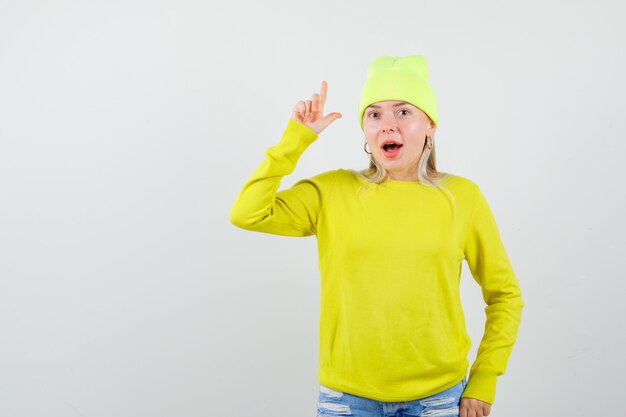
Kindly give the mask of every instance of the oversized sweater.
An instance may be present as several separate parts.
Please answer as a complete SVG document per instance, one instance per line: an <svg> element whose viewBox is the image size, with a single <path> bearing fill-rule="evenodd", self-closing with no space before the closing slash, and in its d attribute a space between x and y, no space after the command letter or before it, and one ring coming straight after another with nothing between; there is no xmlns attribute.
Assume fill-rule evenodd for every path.
<svg viewBox="0 0 626 417"><path fill-rule="evenodd" d="M467 262L474 279L480 286L485 304L486 321L482 338L462 396L475 398L493 404L497 377L503 375L516 338L524 304L516 276L506 253L492 212L478 185L463 176L449 174L442 182L443 189L413 181L388 180L380 185L371 183L348 170L340 168L300 180L288 189L278 191L282 178L293 172L300 155L319 137L311 128L290 118L280 141L265 151L265 158L246 181L230 211L231 223L246 230L295 237L316 235L321 283L318 383L333 389L376 400L390 402L410 401L432 395L454 386L466 376L469 365L467 358L471 344L466 328L460 297L460 281L463 259Z"/></svg>

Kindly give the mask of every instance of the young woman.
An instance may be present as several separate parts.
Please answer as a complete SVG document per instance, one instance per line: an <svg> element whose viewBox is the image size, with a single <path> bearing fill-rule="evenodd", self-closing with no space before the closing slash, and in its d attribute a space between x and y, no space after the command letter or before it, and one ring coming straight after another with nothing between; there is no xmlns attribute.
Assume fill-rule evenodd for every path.
<svg viewBox="0 0 626 417"><path fill-rule="evenodd" d="M477 184L464 177L436 171L434 136L439 121L434 92L428 81L427 63L422 55L404 57L380 56L370 64L359 102L359 121L365 136L364 148L370 160L369 168L360 171L338 168L301 180L288 189L277 191L282 178L293 171L300 156L331 122L343 116L339 113L324 114L328 83L322 81L320 93L296 104L280 142L266 150L265 158L246 181L229 213L232 224L247 230L289 236L317 236L321 279L321 306L319 328L319 392L317 415L386 416L446 416L477 417L488 416L494 401L497 376L503 375L515 342L524 304L518 282L502 243L492 211ZM459 290L462 261L466 261L476 282L480 285L486 306L485 332L468 375L467 355L472 344L466 330Z"/></svg>

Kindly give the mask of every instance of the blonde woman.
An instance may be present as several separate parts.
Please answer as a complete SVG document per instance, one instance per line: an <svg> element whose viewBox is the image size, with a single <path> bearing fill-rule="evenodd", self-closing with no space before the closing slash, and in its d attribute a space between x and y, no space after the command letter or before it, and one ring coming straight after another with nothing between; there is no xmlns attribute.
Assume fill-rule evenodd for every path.
<svg viewBox="0 0 626 417"><path fill-rule="evenodd" d="M497 376L503 375L518 332L523 304L519 285L504 247L492 212L478 185L465 177L440 172L436 170L434 137L438 123L438 112L425 58L419 54L405 57L379 56L371 62L359 100L359 122L365 136L364 149L369 159L369 168L361 170L339 168L300 180L288 189L277 191L284 176L292 173L300 156L332 122L343 116L336 112L323 116L328 84L323 80L320 93L296 104L280 141L266 150L265 157L245 183L231 209L229 218L234 225L247 230L296 237L316 235L321 279L321 305L319 327L318 416L345 415L360 417L389 416L443 416L480 417L489 415L494 401ZM466 261L476 282L480 285L486 306L485 331L470 371L467 356L472 343L466 331L459 290L462 261Z"/></svg>

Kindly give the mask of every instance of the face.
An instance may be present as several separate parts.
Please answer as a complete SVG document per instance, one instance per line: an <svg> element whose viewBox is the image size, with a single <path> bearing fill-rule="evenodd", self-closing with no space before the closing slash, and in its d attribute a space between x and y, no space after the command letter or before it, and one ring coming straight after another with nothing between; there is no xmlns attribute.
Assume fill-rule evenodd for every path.
<svg viewBox="0 0 626 417"><path fill-rule="evenodd" d="M363 125L365 137L373 158L389 172L389 178L397 180L415 180L417 173L418 165L425 143L426 136L432 137L436 128L425 113L413 105L402 101L381 101L368 106L365 110L363 116ZM389 141L402 145L389 148L382 146Z"/></svg>

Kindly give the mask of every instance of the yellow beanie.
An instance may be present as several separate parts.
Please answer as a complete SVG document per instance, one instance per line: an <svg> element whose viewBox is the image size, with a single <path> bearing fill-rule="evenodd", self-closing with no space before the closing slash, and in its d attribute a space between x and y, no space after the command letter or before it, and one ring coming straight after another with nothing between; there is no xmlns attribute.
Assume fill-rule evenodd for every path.
<svg viewBox="0 0 626 417"><path fill-rule="evenodd" d="M366 107L376 102L390 100L404 101L414 105L428 115L435 125L438 126L438 111L434 91L428 81L428 71L426 59L421 55L412 55L407 57L381 56L374 59L368 67L366 81L361 92L359 106L359 123L363 131L363 115Z"/></svg>

